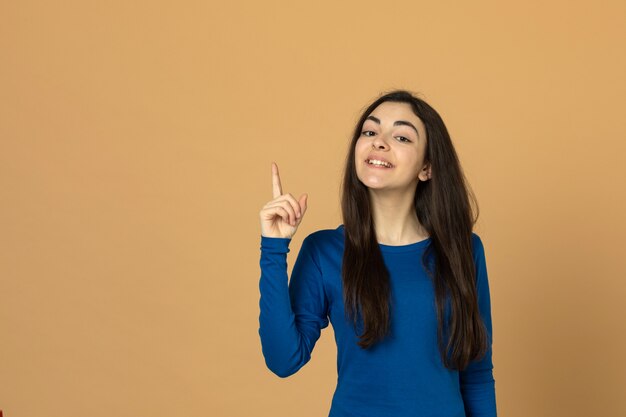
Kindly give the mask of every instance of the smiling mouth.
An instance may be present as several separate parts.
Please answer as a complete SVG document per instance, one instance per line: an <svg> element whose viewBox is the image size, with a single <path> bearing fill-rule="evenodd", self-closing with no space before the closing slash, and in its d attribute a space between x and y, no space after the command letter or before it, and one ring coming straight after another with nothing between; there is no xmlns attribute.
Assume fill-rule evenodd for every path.
<svg viewBox="0 0 626 417"><path fill-rule="evenodd" d="M370 162L370 160L366 158L365 163L369 166L375 168L390 169L394 167L393 165L387 162L377 161L379 162Z"/></svg>

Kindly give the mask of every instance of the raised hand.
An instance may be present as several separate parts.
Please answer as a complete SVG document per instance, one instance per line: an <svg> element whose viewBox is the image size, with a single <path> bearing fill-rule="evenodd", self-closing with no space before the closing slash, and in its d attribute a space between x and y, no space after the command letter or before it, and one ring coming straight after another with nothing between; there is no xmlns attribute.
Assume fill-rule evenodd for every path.
<svg viewBox="0 0 626 417"><path fill-rule="evenodd" d="M303 193L298 201L289 193L283 194L278 168L276 164L272 161L272 179L273 199L263 206L260 212L261 235L267 237L291 238L295 233L307 209L307 203L308 195Z"/></svg>

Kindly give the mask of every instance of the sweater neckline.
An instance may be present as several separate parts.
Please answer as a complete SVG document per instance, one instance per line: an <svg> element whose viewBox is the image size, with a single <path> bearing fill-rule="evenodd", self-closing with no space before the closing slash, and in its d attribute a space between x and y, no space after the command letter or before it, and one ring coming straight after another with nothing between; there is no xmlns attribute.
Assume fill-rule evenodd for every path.
<svg viewBox="0 0 626 417"><path fill-rule="evenodd" d="M379 247L382 252L393 253L398 253L416 251L420 250L428 245L431 241L431 237L412 243L404 245L389 245L378 243ZM344 234L344 225L342 224L337 227L336 230L340 231L343 236Z"/></svg>

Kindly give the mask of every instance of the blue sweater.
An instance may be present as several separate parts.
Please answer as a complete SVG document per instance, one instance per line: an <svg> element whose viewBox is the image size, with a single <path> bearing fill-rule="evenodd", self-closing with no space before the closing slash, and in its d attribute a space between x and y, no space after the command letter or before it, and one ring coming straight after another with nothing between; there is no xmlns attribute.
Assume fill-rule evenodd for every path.
<svg viewBox="0 0 626 417"><path fill-rule="evenodd" d="M292 375L307 363L322 330L332 323L337 347L337 383L328 417L463 417L496 417L495 381L492 372L492 327L488 278L483 244L478 235L472 233L473 256L476 267L479 310L488 331L490 349L481 360L472 362L463 372L444 368L437 346L437 321L433 284L421 265L420 259L431 238L411 244L398 246L379 244L390 278L393 308L391 312L391 335L366 351L357 345L358 338L352 323L344 317L341 271L344 242L344 225L334 229L319 230L308 235L303 241L288 283L287 256L291 239L261 237L261 258L259 334L266 365L272 372L283 378Z"/></svg>

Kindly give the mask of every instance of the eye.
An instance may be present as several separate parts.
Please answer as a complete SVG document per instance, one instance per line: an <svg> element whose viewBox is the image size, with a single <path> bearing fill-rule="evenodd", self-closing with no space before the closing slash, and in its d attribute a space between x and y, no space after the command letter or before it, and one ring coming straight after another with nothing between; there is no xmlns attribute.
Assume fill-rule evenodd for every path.
<svg viewBox="0 0 626 417"><path fill-rule="evenodd" d="M361 134L367 137L369 137L374 136L367 133L370 133L375 134L375 132L367 130L365 130L361 132ZM403 136L398 136L396 137L401 139L400 142L409 143L412 141Z"/></svg>

